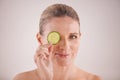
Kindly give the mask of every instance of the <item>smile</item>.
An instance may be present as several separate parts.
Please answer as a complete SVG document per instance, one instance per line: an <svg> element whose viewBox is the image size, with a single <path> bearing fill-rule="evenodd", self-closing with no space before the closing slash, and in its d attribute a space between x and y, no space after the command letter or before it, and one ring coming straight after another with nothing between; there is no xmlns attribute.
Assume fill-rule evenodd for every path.
<svg viewBox="0 0 120 80"><path fill-rule="evenodd" d="M60 57L61 58L66 58L70 55L68 54L56 53L55 55Z"/></svg>

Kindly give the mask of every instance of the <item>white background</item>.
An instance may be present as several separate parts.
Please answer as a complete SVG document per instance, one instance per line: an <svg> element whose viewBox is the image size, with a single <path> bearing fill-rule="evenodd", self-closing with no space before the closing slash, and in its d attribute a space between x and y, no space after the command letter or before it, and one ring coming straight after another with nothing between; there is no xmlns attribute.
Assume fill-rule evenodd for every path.
<svg viewBox="0 0 120 80"><path fill-rule="evenodd" d="M30 70L37 68L36 67L34 63L33 56L38 45L36 38L36 34L38 31L38 27L40 15L43 10L48 6L54 3L64 3L73 7L78 13L80 17L81 26L81 30L82 34L80 48L76 61L76 64L81 68L89 72L94 73L100 75L103 79L104 80L120 80L120 64L119 60L120 56L120 0L48 0L0 0L0 80L12 80L13 77L18 73Z"/></svg>

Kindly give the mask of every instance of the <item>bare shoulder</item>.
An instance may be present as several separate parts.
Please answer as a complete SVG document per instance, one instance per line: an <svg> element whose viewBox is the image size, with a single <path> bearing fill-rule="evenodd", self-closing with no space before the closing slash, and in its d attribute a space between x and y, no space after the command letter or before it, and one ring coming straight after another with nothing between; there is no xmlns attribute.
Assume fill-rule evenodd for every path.
<svg viewBox="0 0 120 80"><path fill-rule="evenodd" d="M23 72L16 75L13 79L14 80L34 80L36 78L35 71L36 70L32 70L32 71Z"/></svg>
<svg viewBox="0 0 120 80"><path fill-rule="evenodd" d="M89 72L88 80L102 80L100 76L94 74L90 74Z"/></svg>
<svg viewBox="0 0 120 80"><path fill-rule="evenodd" d="M21 73L20 73L16 75L13 79L14 80L28 80L26 79L27 73L25 72Z"/></svg>
<svg viewBox="0 0 120 80"><path fill-rule="evenodd" d="M77 76L79 76L77 80L102 80L101 77L95 74L90 73L85 71L78 68L77 69Z"/></svg>

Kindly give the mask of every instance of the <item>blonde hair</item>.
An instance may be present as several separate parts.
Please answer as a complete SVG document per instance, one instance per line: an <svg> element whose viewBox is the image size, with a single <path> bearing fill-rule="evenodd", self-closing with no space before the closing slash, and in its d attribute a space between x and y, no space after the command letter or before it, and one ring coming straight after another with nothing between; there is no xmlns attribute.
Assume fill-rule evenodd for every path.
<svg viewBox="0 0 120 80"><path fill-rule="evenodd" d="M58 17L62 17L66 16L70 17L78 22L79 26L80 24L79 18L75 10L71 7L67 5L63 4L54 4L50 6L45 9L42 14L40 19L39 26L39 31L42 36L44 31L44 26L51 18Z"/></svg>

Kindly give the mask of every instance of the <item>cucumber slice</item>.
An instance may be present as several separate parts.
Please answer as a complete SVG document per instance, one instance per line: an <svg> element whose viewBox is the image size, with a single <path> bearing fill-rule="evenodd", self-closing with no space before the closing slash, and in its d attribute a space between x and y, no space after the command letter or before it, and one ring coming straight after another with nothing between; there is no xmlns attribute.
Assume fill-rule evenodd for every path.
<svg viewBox="0 0 120 80"><path fill-rule="evenodd" d="M53 31L49 33L47 37L48 42L53 44L53 45L57 44L60 40L60 34L58 33L59 32Z"/></svg>

